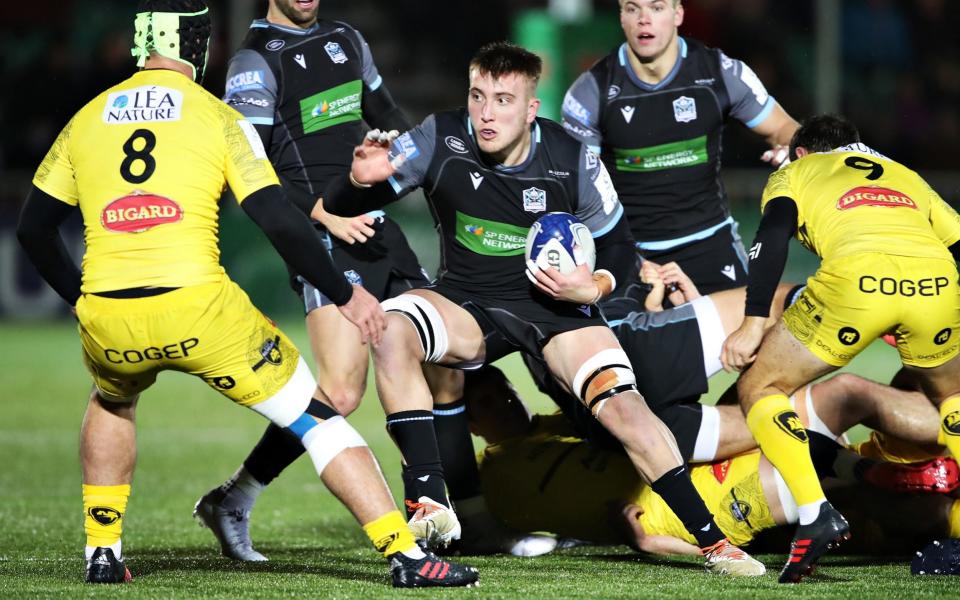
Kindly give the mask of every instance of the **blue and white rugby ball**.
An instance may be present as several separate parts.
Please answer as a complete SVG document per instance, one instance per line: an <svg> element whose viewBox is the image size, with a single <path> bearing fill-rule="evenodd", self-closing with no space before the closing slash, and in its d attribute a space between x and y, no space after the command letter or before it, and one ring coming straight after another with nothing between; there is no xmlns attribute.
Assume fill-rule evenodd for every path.
<svg viewBox="0 0 960 600"><path fill-rule="evenodd" d="M552 266L565 274L572 272L581 264L587 264L592 272L594 270L596 257L594 240L589 229L574 216L563 212L551 212L540 217L529 229L526 240L525 253L527 261L534 261L542 270Z"/></svg>

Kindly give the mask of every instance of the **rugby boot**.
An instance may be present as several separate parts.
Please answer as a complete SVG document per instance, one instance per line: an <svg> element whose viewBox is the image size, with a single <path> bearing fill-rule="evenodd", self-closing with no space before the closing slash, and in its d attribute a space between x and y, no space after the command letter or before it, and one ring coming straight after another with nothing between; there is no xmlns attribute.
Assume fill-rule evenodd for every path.
<svg viewBox="0 0 960 600"><path fill-rule="evenodd" d="M864 481L876 487L898 493L936 493L947 494L960 487L960 468L952 457L938 457L925 462L904 464L883 462L879 462L868 467L863 474Z"/></svg>
<svg viewBox="0 0 960 600"><path fill-rule="evenodd" d="M86 565L85 582L90 583L99 583L108 584L125 583L132 580L132 576L122 560L118 559L111 548L97 547Z"/></svg>
<svg viewBox="0 0 960 600"><path fill-rule="evenodd" d="M201 527L206 527L210 529L220 543L222 555L238 561L255 562L268 561L267 557L253 549L249 531L249 523L251 508L238 506L228 507L224 505L225 493L219 488L215 488L199 499L195 505L193 515Z"/></svg>
<svg viewBox="0 0 960 600"><path fill-rule="evenodd" d="M424 551L425 557L418 559L413 559L399 552L393 554L388 557L391 571L393 586L406 588L421 587L470 587L479 586L479 574L476 568L442 560L429 551Z"/></svg>
<svg viewBox="0 0 960 600"><path fill-rule="evenodd" d="M842 515L828 502L824 502L820 508L820 512L816 520L810 524L798 526L791 547L790 555L777 580L781 583L799 583L803 578L813 572L817 562L825 553L851 537L848 523Z"/></svg>
<svg viewBox="0 0 960 600"><path fill-rule="evenodd" d="M406 500L407 509L413 511L413 515L408 522L408 526L417 541L428 548L443 548L449 545L452 541L460 539L461 533L461 526L454 510L426 496L421 496L416 503Z"/></svg>
<svg viewBox="0 0 960 600"><path fill-rule="evenodd" d="M764 565L724 538L724 539L711 546L700 549L706 558L704 566L709 572L720 575L739 576L760 576L765 574L766 570Z"/></svg>

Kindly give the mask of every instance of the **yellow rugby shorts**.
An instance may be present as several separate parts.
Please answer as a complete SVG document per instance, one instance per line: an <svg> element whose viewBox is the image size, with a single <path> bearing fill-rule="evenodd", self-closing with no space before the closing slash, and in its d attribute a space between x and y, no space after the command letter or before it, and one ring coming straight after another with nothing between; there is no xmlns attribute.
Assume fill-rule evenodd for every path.
<svg viewBox="0 0 960 600"><path fill-rule="evenodd" d="M221 282L186 287L147 298L115 299L88 294L81 297L76 306L85 363L99 391L117 399L130 398L151 386L159 372L166 370L181 371L201 377L209 385L238 404L250 406L270 398L292 377L299 360L299 351L276 325L255 308L245 293L225 276Z"/></svg>
<svg viewBox="0 0 960 600"><path fill-rule="evenodd" d="M790 332L814 354L827 363L839 367L845 365L876 338L889 332L895 335L903 364L927 368L941 365L955 356L960 348L960 298L957 269L953 262L939 259L904 257L872 253L826 261L807 282L807 287L783 315L784 322Z"/></svg>

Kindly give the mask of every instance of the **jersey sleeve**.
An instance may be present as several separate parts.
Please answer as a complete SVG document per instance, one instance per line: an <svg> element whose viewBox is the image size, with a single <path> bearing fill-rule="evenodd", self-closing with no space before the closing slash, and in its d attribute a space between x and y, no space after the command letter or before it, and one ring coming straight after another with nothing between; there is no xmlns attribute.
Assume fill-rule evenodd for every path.
<svg viewBox="0 0 960 600"><path fill-rule="evenodd" d="M728 57L721 52L720 57L722 78L730 100L731 105L729 114L750 128L754 128L765 120L773 110L776 104L774 98L770 96L765 87L753 70L742 61Z"/></svg>
<svg viewBox="0 0 960 600"><path fill-rule="evenodd" d="M930 207L930 221L936 235L940 238L944 245L948 247L960 240L960 214L942 199L939 194L930 187L925 181L924 184L929 191Z"/></svg>
<svg viewBox="0 0 960 600"><path fill-rule="evenodd" d="M382 84L382 78L379 73L373 58L369 45L359 31L354 30L359 44L359 51L361 55L362 71L362 81L369 91L376 91Z"/></svg>
<svg viewBox="0 0 960 600"><path fill-rule="evenodd" d="M769 176L761 197L760 210L762 214L768 202L777 197L785 196L793 199L797 202L797 195L791 182L792 164L787 167L773 172Z"/></svg>
<svg viewBox="0 0 960 600"><path fill-rule="evenodd" d="M393 143L390 150L391 161L403 154L404 161L388 181L399 198L423 183L435 151L436 141L436 124L434 115L430 115L419 125L399 136Z"/></svg>
<svg viewBox="0 0 960 600"><path fill-rule="evenodd" d="M260 137L253 125L235 110L221 104L220 116L226 148L225 167L226 180L239 203L254 192L271 185L279 185L279 180L268 158Z"/></svg>
<svg viewBox="0 0 960 600"><path fill-rule="evenodd" d="M75 119L71 119L59 134L35 173L32 184L47 194L69 205L77 206L79 197L74 174L74 169L70 158L69 143Z"/></svg>
<svg viewBox="0 0 960 600"><path fill-rule="evenodd" d="M599 115L600 105L599 86L592 72L588 71L579 76L567 91L563 101L562 110L562 125L569 134L579 141L587 145L594 152L599 154L602 139L599 129Z"/></svg>
<svg viewBox="0 0 960 600"><path fill-rule="evenodd" d="M579 162L578 189L579 194L575 216L589 228L594 238L600 237L611 231L623 215L623 209L609 174L597 154L585 145L581 145Z"/></svg>
<svg viewBox="0 0 960 600"><path fill-rule="evenodd" d="M226 81L224 101L243 115L253 125L273 125L278 93L278 87L275 76L264 58L254 50L244 49L237 52L230 61Z"/></svg>

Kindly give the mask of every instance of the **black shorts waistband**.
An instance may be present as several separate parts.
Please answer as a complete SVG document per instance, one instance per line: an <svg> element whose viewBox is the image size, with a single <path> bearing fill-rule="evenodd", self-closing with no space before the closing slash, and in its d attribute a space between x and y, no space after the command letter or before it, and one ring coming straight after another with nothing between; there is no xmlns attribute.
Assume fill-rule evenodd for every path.
<svg viewBox="0 0 960 600"><path fill-rule="evenodd" d="M130 299L157 296L179 289L178 287L137 287L131 288L91 293L94 295L114 299Z"/></svg>

